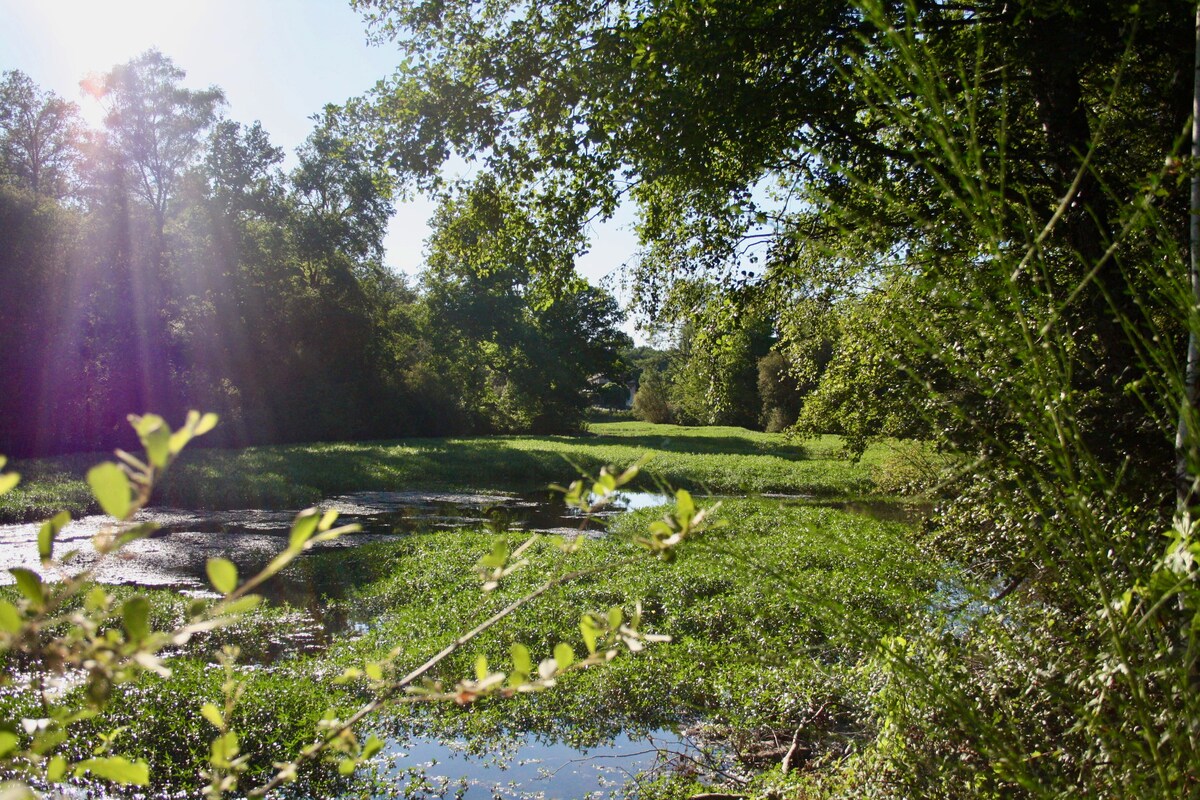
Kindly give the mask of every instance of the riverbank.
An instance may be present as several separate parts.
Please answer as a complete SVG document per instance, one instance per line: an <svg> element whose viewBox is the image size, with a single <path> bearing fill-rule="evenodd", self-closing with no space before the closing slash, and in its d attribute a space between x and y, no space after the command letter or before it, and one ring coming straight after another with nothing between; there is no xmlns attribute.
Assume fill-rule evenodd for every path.
<svg viewBox="0 0 1200 800"><path fill-rule="evenodd" d="M518 643L541 660L561 641L581 655L580 615L620 608L626 619L642 608L642 630L672 638L585 671L565 675L552 690L506 699L418 708L399 702L366 723L386 743L382 754L349 777L323 761L301 772L299 795L441 797L458 791L404 761L410 749L444 762L461 746L486 751L520 740L523 761L600 744L622 752L655 751L644 737L691 748L683 761L664 760L651 774L637 775L646 764L632 760L625 791L646 798L683 798L706 787L766 786L779 777L784 754L807 773L822 770L874 736L872 659L880 643L932 606L945 570L919 553L904 514L879 514L880 504L845 500L873 498L892 511L900 504L873 491L873 473L889 450L882 446L857 463L843 460L836 436L795 444L784 437L728 428L691 429L623 422L597 424L582 438L520 437L278 447L236 451L189 451L174 473L165 504L261 510L170 515L161 537L144 544L158 553L176 537L203 542L237 561L243 544L286 537L286 510L322 500L365 526L344 548L301 557L264 590L270 601L229 628L199 637L169 657L170 680L149 674L117 687L104 713L75 729L70 748L82 754L99 737L121 730L120 752L149 764L154 796L195 793L213 733L199 708L222 702L225 674L212 666L224 647L237 647L244 692L231 719L248 762L246 788L313 737L324 714L347 715L370 695L363 680L333 681L348 669L368 672L382 662L400 676L502 606L535 590L549 575L581 573L442 662L432 677L449 686L474 675L477 655L507 671ZM561 522L542 529L507 513L537 501L504 493L569 480L604 463L626 464L648 453L641 487L682 486L721 494L718 526L686 544L672 562L653 557L636 542L667 509L644 508L607 520L607 532L587 537L577 553L558 548ZM114 594L148 596L155 625L175 625L205 580L198 565L185 583L158 591L115 586ZM525 555L530 562L491 592L481 592L475 568L500 538L513 548L532 534L536 543ZM415 518L405 506L418 486L424 503L440 491L471 489L480 507L462 501ZM488 767L473 772L462 797L492 797L507 773ZM15 720L35 713L37 698L16 689L0 696L0 713ZM31 465L66 474L75 459ZM508 794L540 791L532 779ZM719 498L697 496L701 505L716 506ZM384 525L377 532L366 525L373 515Z"/></svg>
<svg viewBox="0 0 1200 800"><path fill-rule="evenodd" d="M627 465L645 456L650 457L637 484L649 490L661 485L707 494L796 494L830 498L869 496L877 492L872 473L889 453L887 444L873 445L857 463L844 458L840 436L824 436L803 441L737 428L691 428L635 422L593 423L583 436L509 436L302 444L229 450L192 448L172 470L156 491L154 505L190 509L301 508L336 495L362 491L465 490L536 491L583 471L593 473L606 464ZM84 454L15 462L12 467L23 474L22 484L0 499L0 521L30 521L64 510L77 517L97 510L83 479L86 470L108 454Z"/></svg>

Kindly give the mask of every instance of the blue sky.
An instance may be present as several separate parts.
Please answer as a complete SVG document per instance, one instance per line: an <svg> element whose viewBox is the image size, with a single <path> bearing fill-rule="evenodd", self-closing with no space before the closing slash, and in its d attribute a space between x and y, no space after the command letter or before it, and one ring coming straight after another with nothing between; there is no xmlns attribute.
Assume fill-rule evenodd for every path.
<svg viewBox="0 0 1200 800"><path fill-rule="evenodd" d="M311 129L310 117L328 103L336 103L363 92L391 71L396 59L386 48L368 46L363 22L344 0L0 0L0 70L21 69L40 85L80 104L85 116L98 123L98 113L79 92L79 81L91 72L102 72L154 46L189 73L185 82L192 87L220 86L228 99L225 115L242 122L261 121L275 143L291 153ZM431 205L421 198L400 206L387 235L388 265L411 275L419 270ZM631 256L635 242L629 227L630 214L622 211L617 222L598 227L593 233L593 251L578 264L581 272L595 283Z"/></svg>

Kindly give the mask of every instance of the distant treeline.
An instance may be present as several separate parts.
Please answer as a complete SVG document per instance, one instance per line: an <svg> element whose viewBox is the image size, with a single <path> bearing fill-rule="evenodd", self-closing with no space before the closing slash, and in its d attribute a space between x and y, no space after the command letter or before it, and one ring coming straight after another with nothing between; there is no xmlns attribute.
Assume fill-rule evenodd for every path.
<svg viewBox="0 0 1200 800"><path fill-rule="evenodd" d="M383 266L383 238L393 207L394 185L379 160L331 111L320 117L288 173L281 168L284 156L257 122L249 127L221 117L221 90L182 87L183 71L153 50L82 84L107 110L102 129L87 129L75 105L39 88L21 72L4 73L0 90L0 453L22 456L126 445L126 414L149 411L176 418L191 406L222 413L218 442L232 444L497 431L558 431L578 428L591 386L603 383L628 339L618 329L621 313L611 297L576 278L570 269L550 288L530 279L526 254L508 252L506 264L482 263L497 225L480 226L473 208L447 203L438 211L423 284L413 287Z"/></svg>

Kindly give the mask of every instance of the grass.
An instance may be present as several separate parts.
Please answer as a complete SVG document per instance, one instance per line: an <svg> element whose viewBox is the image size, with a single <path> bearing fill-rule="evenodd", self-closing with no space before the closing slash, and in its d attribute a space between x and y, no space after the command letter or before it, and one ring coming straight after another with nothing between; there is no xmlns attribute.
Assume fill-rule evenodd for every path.
<svg viewBox="0 0 1200 800"><path fill-rule="evenodd" d="M331 687L330 677L401 647L395 671L404 673L475 623L560 569L592 569L592 575L549 593L445 662L435 676L451 684L473 674L473 658L483 652L496 669L505 670L513 642L525 643L539 660L561 641L583 653L578 623L582 611L644 606L644 629L674 637L641 653L622 655L608 665L568 676L552 691L466 707L398 708L372 725L398 740L416 730L488 743L520 731L586 746L627 731L645 731L703 720L748 754L765 736L789 737L803 723L806 747L814 758L844 745L865 727L863 663L880 637L903 625L912 610L926 607L939 575L908 542L908 528L820 507L786 506L769 499L727 499L719 513L727 523L685 546L672 564L653 558L633 541L660 512L644 511L622 516L608 537L588 541L580 552L566 556L544 539L530 552L530 563L491 593L482 593L470 567L490 548L495 534L481 531L424 534L305 559L304 569L346 571L369 577L348 598L329 605L372 621L362 636L337 639L327 651L242 671L248 687L236 718L241 741L257 776L309 739L327 705L343 714L363 697L358 686ZM237 626L198 641L191 654L171 659L174 676L166 681L150 676L117 689L108 711L85 726L71 749L81 753L99 733L122 727L120 752L149 760L158 791L195 793L197 770L214 733L197 711L204 702L220 702L221 672L206 664L221 645L239 645L248 651L291 622L287 609L263 608ZM355 791L326 767L306 772L299 792L329 796ZM170 624L185 602L172 592L153 592L156 624ZM373 796L391 796L376 786Z"/></svg>
<svg viewBox="0 0 1200 800"><path fill-rule="evenodd" d="M372 622L363 636L335 638L326 651L243 671L248 691L237 717L240 737L257 776L309 739L327 705L344 714L364 697L360 686L331 687L330 677L401 647L396 669L403 673L496 609L560 569L591 568L592 576L555 590L444 663L436 676L450 683L473 673L472 660L481 651L497 669L505 669L513 642L526 644L538 660L562 640L582 652L578 623L582 611L644 605L646 629L672 635L673 641L566 678L554 691L428 713L404 707L372 724L395 739L415 730L484 739L523 731L584 745L616 735L704 720L753 767L768 766L752 754L764 737L789 739L799 727L814 763L837 752L870 728L868 663L875 644L929 605L941 568L917 554L907 526L823 507L756 497L727 498L720 513L726 524L685 547L673 564L651 558L633 543L659 512L643 511L622 516L611 532L568 558L543 540L530 552L530 564L489 595L481 593L470 569L491 547L494 531L435 532L304 559L290 568L356 575L359 584L347 599L325 602L326 614L349 613ZM736 428L689 428L620 421L593 423L587 435L575 437L489 437L300 445L188 452L163 487L161 503L187 507L298 507L348 491L421 489L530 490L609 463L622 466L650 453L642 484L666 483L722 495L807 494L828 500L871 494L873 474L890 450L877 446L858 463L842 458L840 439L830 436L801 442ZM106 713L86 723L68 749L81 755L104 732L122 727L120 752L150 761L157 791L192 793L213 733L197 709L220 698L221 673L209 664L220 645L237 645L250 654L295 622L290 610L263 607L237 626L208 637L172 659L175 676L166 682L149 675L116 690ZM17 465L31 479L4 513L18 517L76 502L87 493L79 476L94 459L84 455ZM354 787L325 765L304 773L300 794L384 796L400 787ZM172 592L151 592L157 623L168 624L181 613L183 600ZM689 796L696 788L688 779L643 791L645 797ZM0 696L0 713L21 717L28 697L14 691Z"/></svg>
<svg viewBox="0 0 1200 800"><path fill-rule="evenodd" d="M871 474L886 455L886 446L875 446L858 463L843 458L840 438L830 435L797 443L780 434L758 433L739 428L690 428L634 422L592 423L586 436L506 436L288 445L229 450L193 448L173 469L155 495L159 505L199 509L306 507L330 496L351 491L473 489L533 491L582 471L594 472L606 464L624 466L647 454L651 456L640 482L646 487L658 482L705 493L722 494L794 493L826 497L869 494L876 490ZM19 488L0 499L0 518L11 520L36 519L63 508L77 515L95 510L82 479L87 467L105 457L84 455L24 462L14 466L27 478Z"/></svg>

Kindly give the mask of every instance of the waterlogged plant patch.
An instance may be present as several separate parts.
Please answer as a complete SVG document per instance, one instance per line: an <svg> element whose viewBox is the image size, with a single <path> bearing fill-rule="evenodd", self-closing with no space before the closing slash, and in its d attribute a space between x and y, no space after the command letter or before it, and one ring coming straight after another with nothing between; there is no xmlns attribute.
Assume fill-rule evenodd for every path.
<svg viewBox="0 0 1200 800"><path fill-rule="evenodd" d="M210 590L206 564L212 558L228 559L244 572L260 571L282 547L297 511L247 510L196 512L167 509L145 509L124 526L125 530L152 523L154 534L125 545L121 559L101 560L92 543L98 532L114 524L114 518L98 514L61 524L57 541L78 551L72 568L91 570L93 579L100 583L172 588L202 592ZM668 495L646 492L620 492L599 512L588 516L546 491L525 495L405 491L401 492L365 492L340 496L323 505L361 528L357 533L316 545L311 553L391 540L396 536L431 530L454 531L475 528L495 531L522 530L562 535L601 534L611 516L633 508L650 507L669 502ZM262 587L266 598L312 609L322 596L342 597L358 575L350 572L341 581L337 570L312 571L292 567ZM41 523L0 525L0 584L13 581L9 569L38 567L36 544Z"/></svg>
<svg viewBox="0 0 1200 800"><path fill-rule="evenodd" d="M247 528L190 531L186 513L164 513L165 537L138 518L129 529L101 526L91 545L101 554L111 541L125 548L191 533L229 542L269 541L282 550L253 575L231 550L196 560L209 599L115 587L88 595L91 613L116 620L123 634L111 641L137 665L101 684L97 709L57 726L66 733L14 744L33 785L67 777L92 791L112 783L149 781L154 792L264 797L294 782L306 796L362 796L373 785L406 792L485 791L542 792L536 781L579 772L604 790L629 781L576 760L626 762L631 775L655 759L637 748L641 732L666 731L706 719L728 742L791 738L797 725L808 726L803 751L809 760L834 757L860 732L855 669L868 643L897 626L934 586L931 567L912 557L900 527L815 507L790 508L769 500L711 500L678 490L664 504L662 495L630 498L645 509L611 517L604 536L582 536L595 516L619 510L636 467L560 487L567 536L477 509L465 527L413 533L334 528L338 509L305 511L279 531L280 511L243 516ZM487 775L409 772L412 747L437 748L457 740L464 725L474 737L520 740L531 748ZM104 508L129 518L145 504L146 494L131 477L156 468L125 453L119 475L108 467L92 475ZM340 496L336 502L357 519L394 526L395 495L378 493ZM16 567L17 629L37 618L38 572ZM6 718L38 721L43 690L30 683L0 703ZM61 540L79 541L63 517L27 534L40 559ZM721 772L659 773L653 780L738 784L740 770L726 766ZM290 605L260 603L272 586L305 586L302 592L269 595ZM73 656L88 687L96 683L82 660ZM503 512L537 508L518 497ZM235 612L211 622L204 614L229 607ZM62 756L52 770L43 753ZM534 770L517 782L514 768ZM757 743L738 757L762 753ZM334 547L339 540L368 546Z"/></svg>

